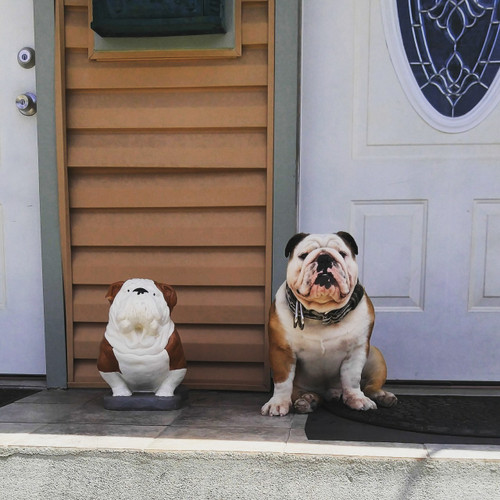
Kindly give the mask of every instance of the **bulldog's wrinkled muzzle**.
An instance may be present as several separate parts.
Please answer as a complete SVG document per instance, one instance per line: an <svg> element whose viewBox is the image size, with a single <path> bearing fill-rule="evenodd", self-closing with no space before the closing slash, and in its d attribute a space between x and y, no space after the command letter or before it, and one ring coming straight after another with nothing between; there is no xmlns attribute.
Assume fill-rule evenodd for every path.
<svg viewBox="0 0 500 500"><path fill-rule="evenodd" d="M330 269L334 267L335 263L334 259L328 254L321 254L316 261L316 271L317 275L314 284L324 288L328 290L333 286L338 285L337 281L332 273Z"/></svg>

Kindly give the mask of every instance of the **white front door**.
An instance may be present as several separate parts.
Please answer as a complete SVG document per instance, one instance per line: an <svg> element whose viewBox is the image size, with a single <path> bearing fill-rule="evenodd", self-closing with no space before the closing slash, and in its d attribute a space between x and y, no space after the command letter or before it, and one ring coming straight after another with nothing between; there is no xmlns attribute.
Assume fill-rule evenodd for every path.
<svg viewBox="0 0 500 500"><path fill-rule="evenodd" d="M372 342L381 348L387 358L390 379L413 380L500 381L500 184L500 107L490 97L488 110L468 125L462 120L443 120L443 126L427 118L418 105L425 107L408 65L406 76L397 72L403 65L397 56L405 53L397 45L398 29L388 7L397 0L317 0L303 2L301 135L299 229L308 232L351 231L359 246L360 279L376 306L377 316ZM432 13L449 30L448 36L460 36L462 27L475 12L459 13L454 2L426 3L444 11ZM461 61L450 58L450 75L458 81Z"/></svg>
<svg viewBox="0 0 500 500"><path fill-rule="evenodd" d="M0 0L1 13L0 20L0 374L45 374L43 298L42 291L40 227L38 176L36 116L22 116L16 106L16 97L26 92L36 94L35 81L35 68L25 69L17 63L17 54L24 47L34 48L33 0Z"/></svg>

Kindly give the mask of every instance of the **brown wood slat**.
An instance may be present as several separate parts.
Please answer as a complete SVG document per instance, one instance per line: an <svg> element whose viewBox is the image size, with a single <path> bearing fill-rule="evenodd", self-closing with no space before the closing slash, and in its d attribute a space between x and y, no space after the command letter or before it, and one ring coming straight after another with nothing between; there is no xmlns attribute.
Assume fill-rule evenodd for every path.
<svg viewBox="0 0 500 500"><path fill-rule="evenodd" d="M64 242L68 255L66 270L68 329L68 359L70 387L107 387L96 370L97 350L108 319L109 305L104 296L110 282L131 277L147 277L174 284L180 300L172 315L178 326L189 363L187 384L201 388L265 390L269 382L265 332L269 281L270 203L272 152L272 79L273 35L268 25L274 23L272 6L263 0L242 0L241 57L202 59L202 52L193 55L200 59L148 59L142 54L135 60L89 62L88 0L60 0L64 3L66 44L58 60L64 69L60 101L66 122L59 135L67 138L67 155L59 158L60 168L69 176L68 204L63 203L70 232ZM58 1L59 13L64 11Z"/></svg>
<svg viewBox="0 0 500 500"><path fill-rule="evenodd" d="M68 135L68 167L155 167L178 168L266 168L266 134L264 130L236 132L234 131L227 132L181 133L160 133L142 132L114 133L102 131L93 133L70 131Z"/></svg>
<svg viewBox="0 0 500 500"><path fill-rule="evenodd" d="M177 324L188 362L210 362L263 362L266 355L264 345L264 329L263 325L239 326L218 325L214 326L204 325L189 325Z"/></svg>
<svg viewBox="0 0 500 500"><path fill-rule="evenodd" d="M192 325L176 324L178 329L188 363L193 361L200 362L264 362L264 328L260 326ZM76 359L97 359L99 351L99 346L106 328L106 323L76 323L74 331L74 354Z"/></svg>
<svg viewBox="0 0 500 500"><path fill-rule="evenodd" d="M74 328L74 335L73 339L74 345L74 355L75 359L88 359L97 360L100 343L104 335L106 327L106 323L75 323Z"/></svg>
<svg viewBox="0 0 500 500"><path fill-rule="evenodd" d="M251 248L159 248L137 248L129 249L78 247L73 249L72 259L73 277L74 284L108 285L113 282L135 277L145 277L173 285L202 286L263 286L265 282L265 260L264 249L259 247Z"/></svg>
<svg viewBox="0 0 500 500"><path fill-rule="evenodd" d="M264 290L260 287L176 287L178 303L173 312L172 317L176 323L197 324L211 324L256 325L265 323L264 300ZM74 322L89 322L107 323L109 314L109 305L105 298L107 287L91 286L75 286L73 294Z"/></svg>
<svg viewBox="0 0 500 500"><path fill-rule="evenodd" d="M87 171L85 172L74 172L70 180L70 202L72 208L120 208L135 207L146 208L161 207L165 208L178 207L266 206L266 175L264 171L228 172L154 173L96 173Z"/></svg>
<svg viewBox="0 0 500 500"><path fill-rule="evenodd" d="M187 386L194 389L201 389L217 387L223 390L265 390L266 388L263 373L264 371L261 363L191 363L188 367L187 373L183 383ZM74 375L74 379L67 384L72 388L85 387L108 388L107 384L103 381L97 369L95 360L75 360Z"/></svg>
<svg viewBox="0 0 500 500"><path fill-rule="evenodd" d="M267 113L267 93L265 88L257 88L224 92L212 91L161 91L139 92L126 91L116 92L71 92L67 97L68 109L67 122L68 128L85 129L155 129L232 128L266 127Z"/></svg>
<svg viewBox="0 0 500 500"><path fill-rule="evenodd" d="M99 373L94 359L88 360L81 360L75 359L74 366L74 377L72 382L76 383L75 385L69 384L70 387L109 387L103 380Z"/></svg>
<svg viewBox="0 0 500 500"><path fill-rule="evenodd" d="M268 34L267 3L262 2L260 3L247 3L242 5L242 43L244 46L255 45L264 45L268 43Z"/></svg>
<svg viewBox="0 0 500 500"><path fill-rule="evenodd" d="M234 390L239 389L258 390L262 391L266 389L267 380L264 380L265 376L262 364L256 363L190 363L184 382L188 387L202 389L216 387L223 390ZM258 407L255 411L259 411Z"/></svg>
<svg viewBox="0 0 500 500"><path fill-rule="evenodd" d="M264 1L259 3L244 3L242 10L242 41L243 45L265 45L267 42L267 5ZM79 7L68 7L65 12L66 18L65 28L66 44L67 48L87 49L88 41L88 9Z"/></svg>
<svg viewBox="0 0 500 500"><path fill-rule="evenodd" d="M86 8L76 7L67 7L65 10L65 33L66 49L87 49L89 29L88 24L88 11Z"/></svg>
<svg viewBox="0 0 500 500"><path fill-rule="evenodd" d="M71 218L71 233L73 245L80 246L245 246L265 246L265 211L259 208L221 209L210 209L135 210L131 209L117 210L73 210Z"/></svg>
<svg viewBox="0 0 500 500"><path fill-rule="evenodd" d="M69 50L66 57L66 67L67 88L72 90L79 89L118 89L155 88L189 88L259 86L267 85L267 49L246 49L241 57L234 59L230 59L179 61L137 61L94 63L90 63L86 52Z"/></svg>

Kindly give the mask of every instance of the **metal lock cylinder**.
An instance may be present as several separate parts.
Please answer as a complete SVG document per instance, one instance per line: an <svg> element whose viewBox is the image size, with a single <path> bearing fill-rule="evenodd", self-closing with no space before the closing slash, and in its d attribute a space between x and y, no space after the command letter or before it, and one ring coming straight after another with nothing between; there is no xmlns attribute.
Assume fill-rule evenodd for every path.
<svg viewBox="0 0 500 500"><path fill-rule="evenodd" d="M26 92L17 96L16 101L16 105L20 113L26 116L31 116L35 114L37 110L36 95L30 92Z"/></svg>
<svg viewBox="0 0 500 500"><path fill-rule="evenodd" d="M26 69L32 68L35 64L35 50L30 47L24 47L18 52L17 59L20 66Z"/></svg>

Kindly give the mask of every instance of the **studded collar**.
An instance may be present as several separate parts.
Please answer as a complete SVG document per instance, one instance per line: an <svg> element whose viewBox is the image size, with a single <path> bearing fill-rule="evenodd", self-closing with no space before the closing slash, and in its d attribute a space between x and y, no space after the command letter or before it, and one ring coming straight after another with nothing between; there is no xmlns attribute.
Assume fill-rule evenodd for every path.
<svg viewBox="0 0 500 500"><path fill-rule="evenodd" d="M306 309L296 297L290 287L286 283L286 298L289 307L294 316L294 328L299 326L301 330L304 329L305 323L305 318L321 321L323 325L328 325L338 323L350 312L356 308L363 297L365 292L363 287L358 281L348 303L343 307L339 309L335 309L324 313L320 313L312 309Z"/></svg>

